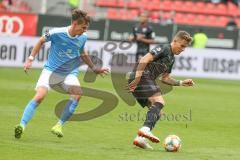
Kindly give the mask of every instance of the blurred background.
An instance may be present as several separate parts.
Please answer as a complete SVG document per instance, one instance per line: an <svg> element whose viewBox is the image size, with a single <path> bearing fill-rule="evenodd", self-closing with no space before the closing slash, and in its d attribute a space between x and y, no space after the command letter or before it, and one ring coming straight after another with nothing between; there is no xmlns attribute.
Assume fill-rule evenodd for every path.
<svg viewBox="0 0 240 160"><path fill-rule="evenodd" d="M105 60L105 65L109 66L108 62L113 54L106 54L104 47L110 42L114 42L114 50L110 53L124 54L128 56L128 62L132 63L136 52L136 45L135 43L126 49L119 49L119 43L128 39L133 30L133 26L139 22L139 15L144 12L147 12L149 17L149 23L152 27L155 34L155 38L156 44L170 43L173 36L178 30L186 30L194 37L194 41L190 49L183 55L177 58L173 74L180 76L191 76L212 78L233 79L240 79L239 73L240 53L240 0L154 0L150 1L146 0L0 0L0 45L1 49L0 66L13 66L21 67L25 59L29 54L35 42L37 37L41 36L47 29L54 27L60 27L70 25L70 20L71 10L75 8L79 8L88 12L92 19L89 30L87 32L89 40L86 47L89 52ZM39 68L46 59L49 45L45 45L42 50L33 66Z"/></svg>
<svg viewBox="0 0 240 160"><path fill-rule="evenodd" d="M147 160L151 159L206 160L239 160L240 154L239 102L240 88L240 0L111 0L0 0L0 134L0 160L24 159L39 160L45 159L54 160L82 159L87 160L123 160L131 160L136 159ZM98 118L83 122L69 122L64 131L65 137L60 140L50 134L50 128L56 123L57 119L54 112L57 104L64 99L69 99L68 95L60 94L56 92L50 92L47 98L41 105L21 140L15 140L13 136L14 125L18 124L27 101L34 95L34 88L41 72L42 65L47 59L50 43L44 44L34 61L33 68L26 75L23 70L23 64L40 36L48 29L70 25L71 9L79 8L88 12L92 19L87 35L89 39L86 44L86 50L92 55L99 57L102 61L103 65L111 69L111 74L103 78L99 77L91 79L82 71L79 77L82 87L96 91L97 97L104 96L103 91L116 96L119 101L116 108L112 111ZM190 88L176 87L163 96L167 103L164 112L168 115L174 115L157 124L154 134L162 140L169 134L176 134L182 139L183 145L179 154L166 153L160 144L153 144L154 151L145 152L133 147L131 142L135 137L137 129L141 126L145 116L146 110L139 108L138 103L133 107L125 100L132 97L125 91L126 73L132 70L135 59L137 44L128 41L133 31L133 26L139 23L139 15L146 10L149 14L149 23L155 33L155 44L151 44L151 48L158 44L169 43L175 33L179 30L187 30L194 38L193 44L180 55L176 57L172 73L178 79L189 77L195 81L196 85ZM94 109L104 101L85 92L76 113L85 113ZM108 101L111 105L116 99L111 99L108 95ZM83 64L79 68L85 71L87 66ZM119 71L125 74L112 74Z"/></svg>

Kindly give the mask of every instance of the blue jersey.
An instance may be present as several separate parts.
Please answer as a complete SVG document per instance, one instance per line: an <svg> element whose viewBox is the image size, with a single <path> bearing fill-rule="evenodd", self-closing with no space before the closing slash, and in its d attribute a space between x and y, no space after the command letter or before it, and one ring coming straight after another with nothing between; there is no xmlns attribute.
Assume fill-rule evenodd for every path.
<svg viewBox="0 0 240 160"><path fill-rule="evenodd" d="M78 67L80 66L80 55L83 51L87 37L85 33L81 35L77 36L74 37L70 36L68 31L69 27L64 27L60 28L55 28L51 30L46 32L44 36L45 36L45 40L46 42L51 41L51 45L49 50L48 59L45 64L44 67L46 69L62 75L72 74L77 75L78 75L79 71Z"/></svg>

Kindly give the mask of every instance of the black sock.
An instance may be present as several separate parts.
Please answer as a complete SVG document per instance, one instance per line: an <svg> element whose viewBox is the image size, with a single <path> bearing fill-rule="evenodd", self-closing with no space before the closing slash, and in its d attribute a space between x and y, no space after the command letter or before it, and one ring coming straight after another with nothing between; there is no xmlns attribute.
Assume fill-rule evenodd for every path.
<svg viewBox="0 0 240 160"><path fill-rule="evenodd" d="M151 107L147 113L145 123L144 121L144 126L151 128L149 129L151 130L153 129L156 123L160 118L160 112L163 107L164 107L162 103L158 102L155 102Z"/></svg>

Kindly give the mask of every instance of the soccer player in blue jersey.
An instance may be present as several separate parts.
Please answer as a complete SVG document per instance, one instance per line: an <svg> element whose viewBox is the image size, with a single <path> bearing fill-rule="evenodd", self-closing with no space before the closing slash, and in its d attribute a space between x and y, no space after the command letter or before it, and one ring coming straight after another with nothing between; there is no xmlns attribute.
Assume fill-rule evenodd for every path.
<svg viewBox="0 0 240 160"><path fill-rule="evenodd" d="M31 68L34 57L38 54L41 47L45 42L51 42L51 45L48 56L48 59L45 64L41 74L36 85L36 93L32 100L30 100L25 108L24 112L21 119L20 124L15 127L15 138L20 138L26 126L31 119L37 107L43 100L47 94L50 88L53 88L53 86L58 85L66 90L70 94L70 98L59 120L56 125L52 128L51 132L59 137L63 137L62 128L63 124L69 119L75 110L81 97L81 94L73 94L70 86L76 86L80 88L80 84L78 78L78 69L80 62L80 57L96 74L105 75L109 72L107 68L97 68L92 62L90 58L84 49L84 46L87 39L87 35L83 32L86 32L90 23L90 19L88 15L83 11L77 9L72 11L71 25L66 27L59 28L55 28L51 30L46 32L38 41L34 47L30 55L26 61L24 65L24 71L26 72Z"/></svg>

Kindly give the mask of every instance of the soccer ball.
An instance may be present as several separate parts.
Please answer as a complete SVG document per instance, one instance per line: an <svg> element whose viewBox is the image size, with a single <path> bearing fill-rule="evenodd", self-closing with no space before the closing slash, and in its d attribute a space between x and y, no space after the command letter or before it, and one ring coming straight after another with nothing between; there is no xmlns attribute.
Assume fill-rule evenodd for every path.
<svg viewBox="0 0 240 160"><path fill-rule="evenodd" d="M171 152L176 152L180 149L181 145L181 140L178 136L174 135L169 135L165 138L164 143L164 147L166 151Z"/></svg>

